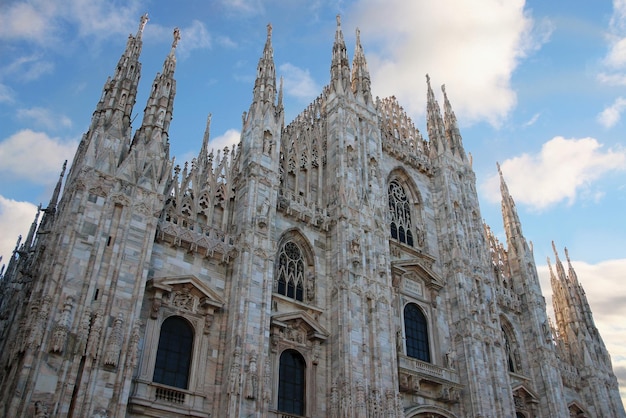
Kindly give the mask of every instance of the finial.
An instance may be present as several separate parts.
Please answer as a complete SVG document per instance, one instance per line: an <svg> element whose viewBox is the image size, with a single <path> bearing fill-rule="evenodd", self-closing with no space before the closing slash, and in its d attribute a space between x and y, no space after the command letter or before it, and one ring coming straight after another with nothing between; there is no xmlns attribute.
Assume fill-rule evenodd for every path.
<svg viewBox="0 0 626 418"><path fill-rule="evenodd" d="M359 44L360 44L360 30L357 26L356 31L356 43Z"/></svg>
<svg viewBox="0 0 626 418"><path fill-rule="evenodd" d="M441 87L442 93L443 91L444 96L446 95L445 84L442 84Z"/></svg>
<svg viewBox="0 0 626 418"><path fill-rule="evenodd" d="M549 256L547 256L546 259L549 271L551 276L555 275L554 274L552 268L551 261Z"/></svg>
<svg viewBox="0 0 626 418"><path fill-rule="evenodd" d="M552 241L552 247L555 254L555 256L558 262L559 257L558 256L558 252L556 247L554 241Z"/></svg>
<svg viewBox="0 0 626 418"><path fill-rule="evenodd" d="M564 251L566 258L567 262L570 263L570 260L568 250L566 246L564 249Z"/></svg>
<svg viewBox="0 0 626 418"><path fill-rule="evenodd" d="M178 43L180 40L180 31L178 27L176 27L173 32L173 38L172 49L174 49L176 48Z"/></svg>
<svg viewBox="0 0 626 418"><path fill-rule="evenodd" d="M337 26L340 27L341 25L341 18L340 14L337 14L336 16Z"/></svg>
<svg viewBox="0 0 626 418"><path fill-rule="evenodd" d="M427 72L426 77L427 82L430 86L430 77L428 73Z"/></svg>
<svg viewBox="0 0 626 418"><path fill-rule="evenodd" d="M145 13L145 14L141 16L138 30L138 34L139 34L143 33L145 26L149 19L147 13Z"/></svg>
<svg viewBox="0 0 626 418"><path fill-rule="evenodd" d="M271 23L268 23L267 26L267 37L268 39L271 38L272 32L272 27Z"/></svg>

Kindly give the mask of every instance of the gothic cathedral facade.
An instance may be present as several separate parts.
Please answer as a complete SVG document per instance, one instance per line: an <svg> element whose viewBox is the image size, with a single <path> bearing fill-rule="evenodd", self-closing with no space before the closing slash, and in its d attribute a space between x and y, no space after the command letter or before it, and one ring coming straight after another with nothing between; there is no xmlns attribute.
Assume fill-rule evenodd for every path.
<svg viewBox="0 0 626 418"><path fill-rule="evenodd" d="M257 70L250 108L243 116L240 142L233 150L209 151L209 125L197 158L180 168L170 158L168 133L174 105L177 29L171 50L153 83L140 128L132 133L131 116L139 82L144 16L109 78L67 175L64 168L47 208L41 210L25 240L19 242L0 280L0 415L14 417L333 417L385 418L538 417L626 417L609 355L595 326L587 300L567 257L565 268L556 251L552 279L556 322L548 319L531 248L524 237L514 203L500 172L506 246L482 222L471 159L466 153L453 111L444 90L441 110L427 78L427 140L421 135L395 98L373 99L368 70L358 31L353 59L350 65L339 18L332 51L329 82L317 98L290 123L285 126L281 84L277 87L270 28Z"/></svg>

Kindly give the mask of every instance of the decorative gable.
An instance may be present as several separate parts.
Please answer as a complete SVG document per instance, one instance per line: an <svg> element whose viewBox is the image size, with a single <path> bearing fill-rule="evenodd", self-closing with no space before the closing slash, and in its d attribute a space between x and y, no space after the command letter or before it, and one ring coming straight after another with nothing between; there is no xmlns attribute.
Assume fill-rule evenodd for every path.
<svg viewBox="0 0 626 418"><path fill-rule="evenodd" d="M209 328L212 322L215 312L221 310L225 303L222 297L216 292L196 277L192 275L173 277L155 278L148 281L147 290L153 294L151 298L152 302L150 317L153 319L157 319L161 307L166 307L172 310L178 314L189 314L205 317L205 333L209 333Z"/></svg>

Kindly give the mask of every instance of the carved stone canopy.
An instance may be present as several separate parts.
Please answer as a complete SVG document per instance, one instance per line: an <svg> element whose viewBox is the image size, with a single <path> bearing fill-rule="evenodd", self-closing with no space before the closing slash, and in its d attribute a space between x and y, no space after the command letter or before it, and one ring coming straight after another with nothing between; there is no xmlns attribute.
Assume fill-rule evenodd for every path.
<svg viewBox="0 0 626 418"><path fill-rule="evenodd" d="M291 328L300 328L306 330L307 340L312 341L316 340L322 342L328 338L329 334L319 323L318 321L305 311L295 311L291 312L278 314L272 316L271 323L272 328L277 328L280 330Z"/></svg>
<svg viewBox="0 0 626 418"><path fill-rule="evenodd" d="M411 274L421 279L428 288L437 292L444 286L443 280L432 270L428 261L420 258L416 258L408 260L398 260L392 262L392 272L394 280L394 285L399 285L398 281L400 278Z"/></svg>
<svg viewBox="0 0 626 418"><path fill-rule="evenodd" d="M571 401L568 405L569 416L573 418L586 418L590 416L585 412L585 411L581 405L576 401Z"/></svg>
<svg viewBox="0 0 626 418"><path fill-rule="evenodd" d="M154 278L148 281L147 286L147 290L153 293L152 299L153 303L151 317L156 318L159 308L163 304L175 309L186 311L190 313L201 314L212 316L214 312L222 309L225 303L222 297L199 279L192 275L186 275L184 276Z"/></svg>
<svg viewBox="0 0 626 418"><path fill-rule="evenodd" d="M513 396L516 410L524 410L533 411L539 402L538 396L533 390L529 388L524 385L519 385L513 388Z"/></svg>

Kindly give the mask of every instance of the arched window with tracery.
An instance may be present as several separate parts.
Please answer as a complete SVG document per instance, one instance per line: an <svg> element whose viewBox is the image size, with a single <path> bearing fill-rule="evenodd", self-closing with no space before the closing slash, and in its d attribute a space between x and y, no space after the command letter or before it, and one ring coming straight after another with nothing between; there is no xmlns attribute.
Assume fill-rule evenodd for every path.
<svg viewBox="0 0 626 418"><path fill-rule="evenodd" d="M161 327L153 378L153 382L184 389L188 389L188 384L194 335L192 327L183 317L171 316L164 321Z"/></svg>
<svg viewBox="0 0 626 418"><path fill-rule="evenodd" d="M389 211L391 223L390 225L391 237L401 243L413 246L413 238L411 218L411 211L410 202L403 186L394 179L388 186L388 197Z"/></svg>
<svg viewBox="0 0 626 418"><path fill-rule="evenodd" d="M507 364L509 372L518 372L518 366L516 359L518 355L514 342L508 332L503 326L502 330L504 337L505 346L505 350L507 358Z"/></svg>
<svg viewBox="0 0 626 418"><path fill-rule="evenodd" d="M406 343L406 355L413 358L427 362L430 362L430 354L427 319L426 318L420 307L413 303L408 303L404 309L404 319Z"/></svg>
<svg viewBox="0 0 626 418"><path fill-rule="evenodd" d="M305 380L306 364L302 355L294 350L290 349L285 351L280 355L278 398L278 410L282 412L304 416L305 414Z"/></svg>
<svg viewBox="0 0 626 418"><path fill-rule="evenodd" d="M298 244L291 240L285 242L279 249L277 261L277 270L274 283L274 292L299 301L313 302L314 297L314 285L312 275L307 273L307 264L302 250Z"/></svg>

